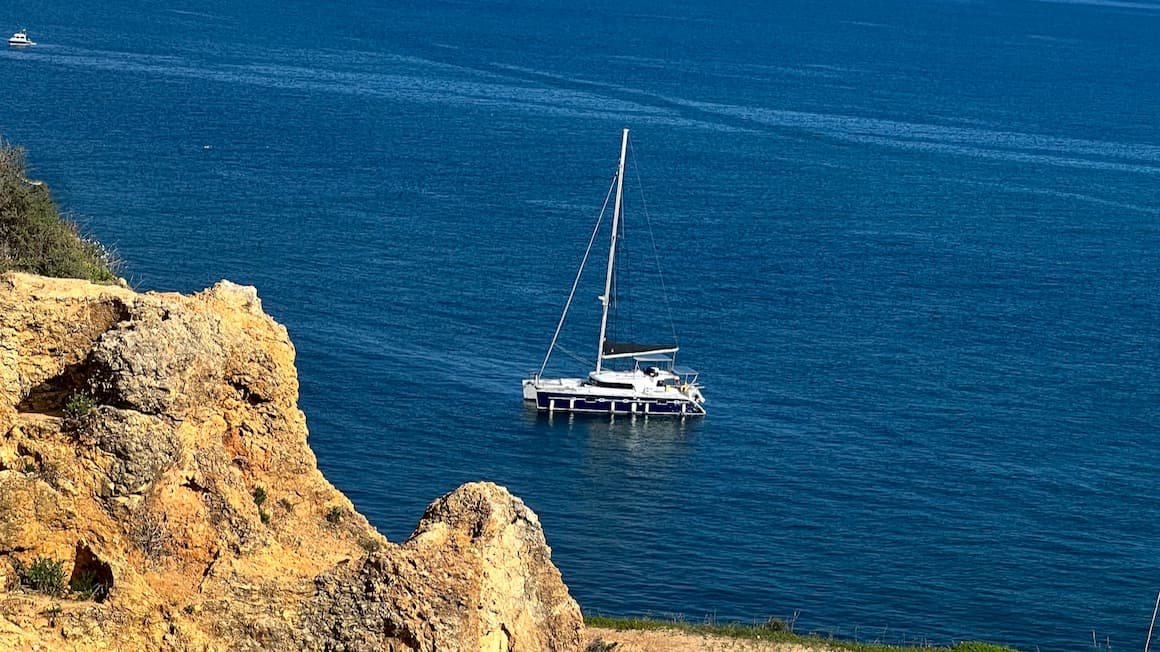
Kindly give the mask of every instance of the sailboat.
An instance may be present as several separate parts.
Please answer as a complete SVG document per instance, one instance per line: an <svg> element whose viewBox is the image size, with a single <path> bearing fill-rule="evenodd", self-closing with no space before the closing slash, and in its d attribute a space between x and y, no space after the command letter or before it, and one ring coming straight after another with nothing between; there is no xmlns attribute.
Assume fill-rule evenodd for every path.
<svg viewBox="0 0 1160 652"><path fill-rule="evenodd" d="M623 204L623 184L629 131L626 127L623 132L616 183L616 192L603 295L599 297L602 304L599 338L594 369L584 378L544 378L543 374L557 342L584 267L582 263L542 365L538 371L522 381L524 401L543 412L686 416L704 416L704 400L696 370L675 366L675 356L680 348L675 344L640 344L614 341L608 338L609 307L613 299L613 281ZM599 228L599 221L589 244L589 254Z"/></svg>

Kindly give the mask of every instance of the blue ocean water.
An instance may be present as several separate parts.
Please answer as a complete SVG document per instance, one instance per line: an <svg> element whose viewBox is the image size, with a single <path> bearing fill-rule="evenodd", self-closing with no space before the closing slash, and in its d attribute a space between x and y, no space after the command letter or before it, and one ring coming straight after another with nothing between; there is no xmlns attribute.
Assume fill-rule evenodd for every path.
<svg viewBox="0 0 1160 652"><path fill-rule="evenodd" d="M797 614L797 628L868 640L945 642L973 637L1042 650L1142 647L1160 579L1160 281L1160 3L1150 0L791 2L560 2L233 3L216 0L171 8L121 0L48 4L17 0L0 9L0 26L28 29L36 48L0 51L0 137L28 148L31 166L74 217L128 260L127 275L140 289L195 291L224 278L257 286L267 311L286 324L296 345L311 442L324 472L390 539L404 539L429 501L466 480L487 479L506 485L538 512L566 582L586 612L752 621ZM620 129L629 126L682 342L681 361L702 370L710 416L693 422L542 418L523 409L518 379L539 365L616 162ZM573 349L594 348L594 289L581 298Z"/></svg>

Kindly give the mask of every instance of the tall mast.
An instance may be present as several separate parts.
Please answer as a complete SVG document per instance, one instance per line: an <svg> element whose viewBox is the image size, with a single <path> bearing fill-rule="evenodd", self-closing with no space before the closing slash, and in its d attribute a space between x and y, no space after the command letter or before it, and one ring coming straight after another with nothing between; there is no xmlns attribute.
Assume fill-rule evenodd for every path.
<svg viewBox="0 0 1160 652"><path fill-rule="evenodd" d="M612 226L604 293L600 298L602 305L602 313L598 351L595 371L600 372L602 368L603 354L606 332L608 313L611 295L616 243L622 206L623 181L629 130L624 128L617 177L617 187Z"/></svg>

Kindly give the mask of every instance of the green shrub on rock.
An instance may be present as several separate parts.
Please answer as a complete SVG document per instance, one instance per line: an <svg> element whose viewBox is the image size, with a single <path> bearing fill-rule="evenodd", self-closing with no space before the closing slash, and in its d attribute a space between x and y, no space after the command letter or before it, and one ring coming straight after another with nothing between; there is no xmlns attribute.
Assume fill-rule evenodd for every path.
<svg viewBox="0 0 1160 652"><path fill-rule="evenodd" d="M87 279L96 282L112 282L116 280L115 270L119 265L115 255L99 242L82 236L75 224L61 217L48 189L43 183L26 179L25 154L22 148L11 146L0 140L0 273L12 270L28 272L45 276Z"/></svg>
<svg viewBox="0 0 1160 652"><path fill-rule="evenodd" d="M14 568L19 579L21 586L46 595L57 597L64 595L67 589L65 574L62 561L56 560L49 557L40 556L27 566L18 561L14 562Z"/></svg>
<svg viewBox="0 0 1160 652"><path fill-rule="evenodd" d="M74 419L79 419L89 413L96 405L95 400L88 394L84 392L75 392L69 399L65 405L64 410L67 416Z"/></svg>

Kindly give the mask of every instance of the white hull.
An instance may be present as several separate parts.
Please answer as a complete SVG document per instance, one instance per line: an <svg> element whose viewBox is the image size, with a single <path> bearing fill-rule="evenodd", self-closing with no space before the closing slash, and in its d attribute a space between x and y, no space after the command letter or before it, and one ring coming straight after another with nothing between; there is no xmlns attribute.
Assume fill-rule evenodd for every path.
<svg viewBox="0 0 1160 652"><path fill-rule="evenodd" d="M703 397L699 388L691 378L683 378L667 370L637 367L631 370L594 372L587 378L543 378L536 376L523 380L523 394L525 401L533 402L540 411L624 414L646 414L684 416L704 416Z"/></svg>
<svg viewBox="0 0 1160 652"><path fill-rule="evenodd" d="M659 388L644 391L596 386L579 378L561 378L557 379L524 379L524 399L543 412L672 416L703 416L705 411L701 402L689 390L683 391L675 387Z"/></svg>
<svg viewBox="0 0 1160 652"><path fill-rule="evenodd" d="M23 32L18 32L8 39L8 45L12 47L23 47L35 45L35 43L28 39L27 34Z"/></svg>

